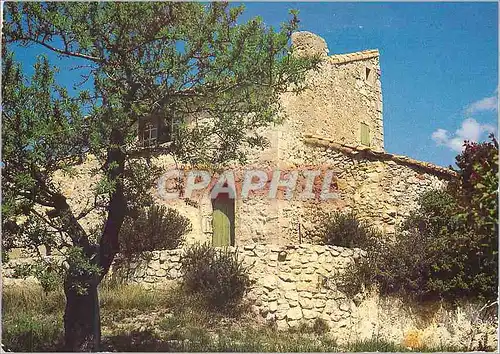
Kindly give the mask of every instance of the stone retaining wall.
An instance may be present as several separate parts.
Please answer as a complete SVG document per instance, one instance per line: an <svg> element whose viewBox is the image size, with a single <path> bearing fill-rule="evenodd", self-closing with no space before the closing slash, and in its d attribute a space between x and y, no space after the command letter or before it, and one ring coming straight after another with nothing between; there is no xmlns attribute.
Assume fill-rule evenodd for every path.
<svg viewBox="0 0 500 354"><path fill-rule="evenodd" d="M453 345L471 350L481 348L484 343L491 348L497 347L497 317L494 306L490 308L490 313L487 317L480 310L483 304L463 304L459 307L446 304L428 304L424 306L399 299L381 297L375 292L346 295L342 290L342 283L339 276L359 258L364 256L364 250L307 244L282 246L255 244L231 249L238 252L239 259L250 269L250 276L254 283L247 296L252 303L256 316L274 323L281 329L299 326L303 323L310 326L319 318L327 322L331 334L341 343L377 338L414 348L424 345L430 346ZM149 260L123 267L117 258L108 276L149 288L161 288L173 285L181 279L180 266L183 249L153 252ZM20 283L26 283L26 280L10 278L16 264L29 263L31 259L18 259L2 265L2 284L4 288ZM47 257L56 261L62 261L62 257ZM31 276L27 284L37 281Z"/></svg>
<svg viewBox="0 0 500 354"><path fill-rule="evenodd" d="M478 349L481 342L485 342L491 347L497 347L496 316L485 318L478 316L481 305L467 304L460 307L451 307L446 304L429 304L425 306L408 303L400 299L382 298L376 293L361 293L354 295L348 295L343 292L339 276L354 264L355 260L364 256L364 250L306 244L291 246L255 244L234 248L243 264L250 267L250 277L255 282L247 296L253 303L253 311L264 319L275 323L281 329L296 327L303 323L312 326L317 319L323 319L328 324L331 334L337 338L340 343L371 338L381 338L411 347L425 344L426 346L453 345ZM115 270L114 274L131 282L150 288L170 285L181 277L180 262L183 249L153 252L150 261L140 264L131 264L128 270Z"/></svg>
<svg viewBox="0 0 500 354"><path fill-rule="evenodd" d="M354 260L362 256L363 250L337 247L305 244L297 246L257 245L232 248L237 251L239 259L249 268L254 285L247 297L255 302L255 310L268 320L275 320L279 328L296 327L301 320L312 321L317 318L321 318L328 322L332 330L336 331L350 326L354 303L332 285L328 278L335 274L340 273L353 264ZM129 269L124 268L118 271L119 277L124 277L130 282L139 283L148 287L163 286L173 280L180 278L180 261L182 249L168 251L154 252L150 261L146 264L132 263Z"/></svg>

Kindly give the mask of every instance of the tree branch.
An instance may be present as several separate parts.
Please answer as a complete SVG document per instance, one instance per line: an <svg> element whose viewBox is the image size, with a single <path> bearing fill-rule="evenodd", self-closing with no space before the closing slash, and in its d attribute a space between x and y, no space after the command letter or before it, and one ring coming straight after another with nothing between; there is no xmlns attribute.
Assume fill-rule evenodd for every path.
<svg viewBox="0 0 500 354"><path fill-rule="evenodd" d="M104 60L101 58L79 53L69 51L68 48L62 49L57 48L52 46L48 44L43 40L39 40L34 38L26 37L20 37L15 39L9 41L9 42L22 41L26 41L35 43L43 46L50 50L59 54L74 57L80 58L92 61L98 63L104 63Z"/></svg>

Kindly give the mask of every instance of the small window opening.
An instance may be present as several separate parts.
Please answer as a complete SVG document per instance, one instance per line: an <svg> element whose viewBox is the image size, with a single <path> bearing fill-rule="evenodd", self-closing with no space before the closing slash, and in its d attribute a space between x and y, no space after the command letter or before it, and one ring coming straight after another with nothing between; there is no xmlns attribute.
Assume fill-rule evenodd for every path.
<svg viewBox="0 0 500 354"><path fill-rule="evenodd" d="M365 83L366 81L369 85L373 85L375 83L376 79L375 70L372 68L367 66L366 68L365 66Z"/></svg>
<svg viewBox="0 0 500 354"><path fill-rule="evenodd" d="M371 72L371 69L367 67L365 69L365 80L368 81L369 81L370 76Z"/></svg>

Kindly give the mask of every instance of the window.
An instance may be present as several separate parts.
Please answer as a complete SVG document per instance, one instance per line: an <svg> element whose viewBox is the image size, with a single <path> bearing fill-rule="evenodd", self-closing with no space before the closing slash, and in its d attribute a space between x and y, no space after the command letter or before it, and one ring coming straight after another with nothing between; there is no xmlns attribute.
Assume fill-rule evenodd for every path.
<svg viewBox="0 0 500 354"><path fill-rule="evenodd" d="M148 147L156 145L158 136L158 127L150 122L149 122L145 124L145 125L142 132L142 141L144 146Z"/></svg>
<svg viewBox="0 0 500 354"><path fill-rule="evenodd" d="M370 134L369 127L367 124L363 123L361 123L361 144L366 146L370 146Z"/></svg>
<svg viewBox="0 0 500 354"><path fill-rule="evenodd" d="M365 80L368 81L372 70L370 68L366 67L365 70Z"/></svg>
<svg viewBox="0 0 500 354"><path fill-rule="evenodd" d="M366 65L364 76L365 82L371 85L375 84L376 80L376 75L374 68L367 66Z"/></svg>
<svg viewBox="0 0 500 354"><path fill-rule="evenodd" d="M139 122L138 135L140 145L144 147L151 147L164 143L168 142L172 140L172 130L177 128L175 124L172 120L167 120L162 117L150 117L144 119Z"/></svg>

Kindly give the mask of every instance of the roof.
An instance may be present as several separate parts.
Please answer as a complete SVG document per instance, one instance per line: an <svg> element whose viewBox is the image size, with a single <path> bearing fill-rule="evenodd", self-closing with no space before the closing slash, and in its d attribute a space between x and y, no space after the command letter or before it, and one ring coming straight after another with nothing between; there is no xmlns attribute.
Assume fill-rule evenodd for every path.
<svg viewBox="0 0 500 354"><path fill-rule="evenodd" d="M379 56L379 52L378 49L369 49L371 50L366 50L358 52L342 54L332 55L327 57L327 60L331 63L336 64L340 64L354 61L367 59L374 58Z"/></svg>
<svg viewBox="0 0 500 354"><path fill-rule="evenodd" d="M305 143L309 144L333 149L347 155L354 157L369 158L377 160L393 161L398 164L404 165L415 168L427 173L435 175L448 180L458 177L457 173L451 169L442 167L431 163L415 160L406 156L401 155L397 155L371 149L365 146L351 146L337 143L330 139L323 138L323 137L306 134L305 137Z"/></svg>

